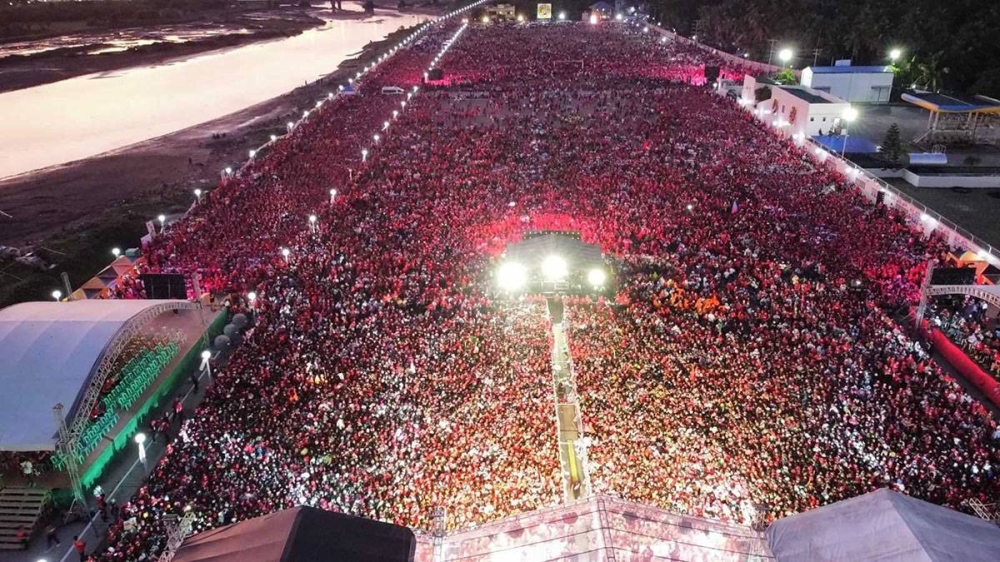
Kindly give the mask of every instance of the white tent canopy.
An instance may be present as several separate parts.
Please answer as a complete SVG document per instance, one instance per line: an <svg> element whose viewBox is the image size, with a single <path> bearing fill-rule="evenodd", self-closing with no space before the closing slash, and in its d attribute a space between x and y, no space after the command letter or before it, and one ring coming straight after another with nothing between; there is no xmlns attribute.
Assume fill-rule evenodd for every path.
<svg viewBox="0 0 1000 562"><path fill-rule="evenodd" d="M769 527L767 535L772 551L779 562L808 560L816 562L864 562L869 561L890 562L993 562L1000 559L1000 528L988 521L886 489L870 493L778 520Z"/></svg>
<svg viewBox="0 0 1000 562"><path fill-rule="evenodd" d="M67 302L31 302L16 305L0 310L0 427L0 451L41 451L55 449L58 426L52 408L62 403L68 424L78 402L89 385L92 375L108 347L129 322L147 310L166 304L186 305L185 301L143 300L83 300Z"/></svg>

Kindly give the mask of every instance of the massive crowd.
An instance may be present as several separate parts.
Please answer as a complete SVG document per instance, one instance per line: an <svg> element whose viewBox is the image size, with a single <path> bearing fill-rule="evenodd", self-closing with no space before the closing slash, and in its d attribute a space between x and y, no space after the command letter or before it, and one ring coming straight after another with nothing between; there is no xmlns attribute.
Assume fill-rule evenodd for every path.
<svg viewBox="0 0 1000 562"><path fill-rule="evenodd" d="M236 297L233 308L252 311L254 327L137 495L124 507L101 560L134 560L157 553L165 544L160 515L191 510L201 530L302 503L427 528L435 505L447 508L449 528L462 527L557 503L562 496L553 412L548 321L539 300L510 298L497 292L490 273L505 245L529 229L573 229L608 253L618 290L615 299L569 305L570 342L587 428L593 438L591 475L595 490L692 514L746 523L764 509L774 517L888 485L952 507L969 497L987 498L998 492L996 422L942 373L884 313L912 302L925 258L944 248L924 239L883 208L864 202L834 173L816 167L789 144L778 140L731 102L694 86L711 57L617 24L472 25L440 61L444 79L423 85L421 74L460 22L438 25L363 79L359 94L330 101L208 196L190 218L170 228L146 250L152 270L200 273L202 289L241 295L256 291L256 302ZM386 85L420 89L412 99L380 94Z"/></svg>
<svg viewBox="0 0 1000 562"><path fill-rule="evenodd" d="M996 317L991 316L988 304L972 297L955 296L938 297L931 305L929 310L931 321L985 370L1000 380L1000 325Z"/></svg>

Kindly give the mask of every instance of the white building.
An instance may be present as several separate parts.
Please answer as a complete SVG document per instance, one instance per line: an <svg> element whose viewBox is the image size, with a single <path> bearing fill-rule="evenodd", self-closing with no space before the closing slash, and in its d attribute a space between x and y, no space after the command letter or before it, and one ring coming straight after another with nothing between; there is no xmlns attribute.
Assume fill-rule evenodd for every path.
<svg viewBox="0 0 1000 562"><path fill-rule="evenodd" d="M832 94L837 97L852 103L888 103L890 96L894 75L890 66L826 66L824 67L808 67L801 71L801 85Z"/></svg>
<svg viewBox="0 0 1000 562"><path fill-rule="evenodd" d="M830 94L800 85L779 85L767 79L747 76L744 81L742 96L739 101L741 105L753 108L761 120L774 126L785 134L800 140L819 135L828 135L841 125L841 119L850 104ZM755 103L755 91L761 87L770 89L771 94L770 99Z"/></svg>

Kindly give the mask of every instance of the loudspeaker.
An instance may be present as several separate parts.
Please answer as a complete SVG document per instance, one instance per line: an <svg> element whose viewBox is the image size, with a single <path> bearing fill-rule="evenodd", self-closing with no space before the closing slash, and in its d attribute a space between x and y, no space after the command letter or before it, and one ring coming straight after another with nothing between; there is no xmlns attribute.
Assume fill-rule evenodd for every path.
<svg viewBox="0 0 1000 562"><path fill-rule="evenodd" d="M885 193L883 190L879 190L876 196L876 205L883 205L884 203L885 197Z"/></svg>
<svg viewBox="0 0 1000 562"><path fill-rule="evenodd" d="M179 274L143 274L138 277L143 285L147 299L179 299L183 300L187 298L187 294L185 280L184 276Z"/></svg>
<svg viewBox="0 0 1000 562"><path fill-rule="evenodd" d="M438 81L443 79L443 70L439 68L435 68L430 71L428 77L429 75L429 80L434 81Z"/></svg>
<svg viewBox="0 0 1000 562"><path fill-rule="evenodd" d="M704 74L706 81L710 83L717 81L720 75L720 66L710 66L706 65L704 68Z"/></svg>

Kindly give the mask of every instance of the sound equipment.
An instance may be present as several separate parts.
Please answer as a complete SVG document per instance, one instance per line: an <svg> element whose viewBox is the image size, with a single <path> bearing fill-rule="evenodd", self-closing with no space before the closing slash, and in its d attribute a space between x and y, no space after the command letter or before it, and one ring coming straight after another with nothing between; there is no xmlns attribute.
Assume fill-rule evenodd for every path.
<svg viewBox="0 0 1000 562"><path fill-rule="evenodd" d="M414 562L417 542L413 531L405 527L301 506L200 533L187 538L176 552L173 562Z"/></svg>
<svg viewBox="0 0 1000 562"><path fill-rule="evenodd" d="M443 79L443 70L439 68L435 68L430 71L428 76L430 81L438 81Z"/></svg>
<svg viewBox="0 0 1000 562"><path fill-rule="evenodd" d="M184 276L179 274L142 274L139 278L145 290L147 299L179 299L183 300L187 298L187 292Z"/></svg>
<svg viewBox="0 0 1000 562"><path fill-rule="evenodd" d="M976 276L976 272L974 268L965 267L961 268L957 267L936 267L933 271L931 277L931 285L970 285L975 283Z"/></svg>
<svg viewBox="0 0 1000 562"><path fill-rule="evenodd" d="M704 68L704 76L707 82L711 83L717 81L720 75L720 66L710 66L706 65Z"/></svg>
<svg viewBox="0 0 1000 562"><path fill-rule="evenodd" d="M883 205L884 203L885 197L885 193L883 190L879 190L876 196L876 205Z"/></svg>

